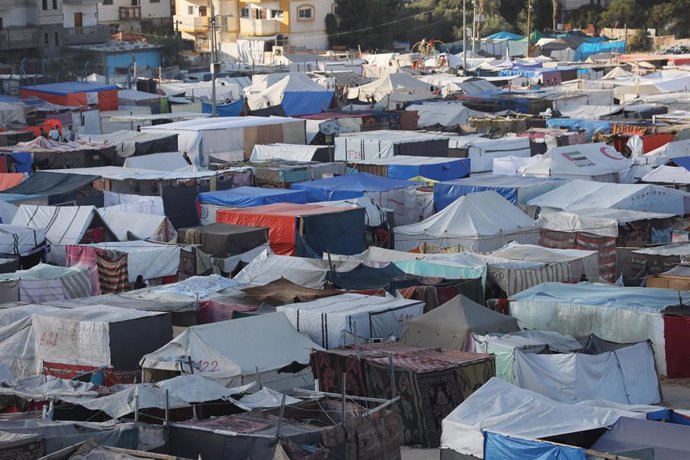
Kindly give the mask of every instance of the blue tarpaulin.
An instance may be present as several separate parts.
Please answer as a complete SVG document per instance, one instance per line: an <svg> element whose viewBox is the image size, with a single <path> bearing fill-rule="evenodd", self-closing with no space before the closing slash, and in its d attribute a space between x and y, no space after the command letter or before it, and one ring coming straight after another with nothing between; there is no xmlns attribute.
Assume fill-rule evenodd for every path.
<svg viewBox="0 0 690 460"><path fill-rule="evenodd" d="M609 42L589 43L583 43L575 50L574 61L584 61L589 57L595 54L602 53L625 53L625 41L607 41Z"/></svg>
<svg viewBox="0 0 690 460"><path fill-rule="evenodd" d="M525 36L505 31L500 31L483 38L486 40L520 40L525 38Z"/></svg>
<svg viewBox="0 0 690 460"><path fill-rule="evenodd" d="M598 132L607 134L611 134L612 122L608 121L559 118L546 118L546 124L547 128L563 128L574 131L584 130L586 140L591 141L594 134Z"/></svg>
<svg viewBox="0 0 690 460"><path fill-rule="evenodd" d="M446 162L442 162L429 164L394 164L395 158L393 156L387 170L388 178L402 180L406 180L418 176L422 176L432 180L443 181L463 178L470 175L470 159L450 159Z"/></svg>
<svg viewBox="0 0 690 460"><path fill-rule="evenodd" d="M9 155L15 162L15 169L17 173L27 173L31 174L33 172L32 168L33 162L33 155L29 152L13 152Z"/></svg>
<svg viewBox="0 0 690 460"><path fill-rule="evenodd" d="M690 170L690 156L686 157L677 157L672 159L672 162L676 165L680 167L682 167L688 170Z"/></svg>
<svg viewBox="0 0 690 460"><path fill-rule="evenodd" d="M406 188L411 186L416 187L419 185L413 182L386 178L374 175L363 173L358 173L305 182L291 185L293 190L303 190L308 192L314 201L331 201L342 200L361 197L367 192L383 192L395 189Z"/></svg>
<svg viewBox="0 0 690 460"><path fill-rule="evenodd" d="M539 460L583 460L586 458L584 449L541 441L516 438L492 432L484 432L484 458L495 460L520 460L524 459Z"/></svg>
<svg viewBox="0 0 690 460"><path fill-rule="evenodd" d="M290 91L284 93L281 104L286 116L292 116L309 115L327 111L330 107L334 94L332 91Z"/></svg>
<svg viewBox="0 0 690 460"><path fill-rule="evenodd" d="M301 190L271 189L245 186L226 190L201 193L199 195L199 202L209 204L232 207L251 207L277 203L291 203L302 204L309 203L309 193Z"/></svg>
<svg viewBox="0 0 690 460"><path fill-rule="evenodd" d="M217 104L217 113L219 117L231 117L240 116L244 108L244 99L239 100L228 104ZM208 114L212 113L212 103L202 102L202 113Z"/></svg>
<svg viewBox="0 0 690 460"><path fill-rule="evenodd" d="M110 85L75 81L73 82L65 82L44 84L32 86L24 86L20 88L23 89L33 91L37 91L49 94L62 95L85 92L98 92L108 90L119 90L119 87L115 85Z"/></svg>
<svg viewBox="0 0 690 460"><path fill-rule="evenodd" d="M544 193L566 182L557 179L521 176L487 175L483 176L473 177L452 181L440 182L434 185L434 207L436 211L440 211L462 196L473 193L492 190L498 193L504 198L514 204L518 205L518 190L522 188L534 188L534 193ZM537 196L532 193L525 196L525 198Z"/></svg>

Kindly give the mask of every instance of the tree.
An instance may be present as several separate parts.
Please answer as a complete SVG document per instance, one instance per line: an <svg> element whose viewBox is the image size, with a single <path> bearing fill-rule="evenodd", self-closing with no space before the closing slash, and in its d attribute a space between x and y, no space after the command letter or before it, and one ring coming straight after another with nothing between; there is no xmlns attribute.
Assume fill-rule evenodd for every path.
<svg viewBox="0 0 690 460"><path fill-rule="evenodd" d="M560 5L558 0L552 0L552 30L557 30L557 28L559 21Z"/></svg>
<svg viewBox="0 0 690 460"><path fill-rule="evenodd" d="M567 21L575 28L585 28L592 24L597 28L601 22L601 16L605 9L596 4L589 4L581 7L573 11Z"/></svg>
<svg viewBox="0 0 690 460"><path fill-rule="evenodd" d="M336 6L338 22L338 34L332 38L332 44L344 45L350 48L374 49L390 47L398 32L398 22L401 13L399 0L336 0Z"/></svg>
<svg viewBox="0 0 690 460"><path fill-rule="evenodd" d="M646 20L644 9L640 7L635 0L614 0L604 12L601 16L601 21L604 26L619 28L627 27L630 28L638 28L643 26Z"/></svg>

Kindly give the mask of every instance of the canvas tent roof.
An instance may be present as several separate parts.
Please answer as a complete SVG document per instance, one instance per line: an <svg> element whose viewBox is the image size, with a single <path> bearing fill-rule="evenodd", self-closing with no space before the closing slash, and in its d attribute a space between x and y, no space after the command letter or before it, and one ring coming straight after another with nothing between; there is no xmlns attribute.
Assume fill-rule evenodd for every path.
<svg viewBox="0 0 690 460"><path fill-rule="evenodd" d="M373 98L377 102L385 101L386 107L394 109L397 103L410 102L434 98L437 96L431 91L429 83L425 83L406 73L389 73L383 77L370 83L358 87L350 88L348 92L348 99L358 99L364 102L368 102L369 98Z"/></svg>
<svg viewBox="0 0 690 460"><path fill-rule="evenodd" d="M637 154L633 155L634 164L643 165L660 166L676 158L681 158L690 156L690 139L685 139L683 140L678 140L666 143L666 144L642 155Z"/></svg>
<svg viewBox="0 0 690 460"><path fill-rule="evenodd" d="M484 115L483 112L479 112L468 108L459 102L426 102L422 104L414 104L407 107L406 111L416 111L418 114L418 126L421 128L427 128L436 126L449 127L455 127L459 125L466 125L470 117L475 116ZM494 90L498 89L492 84L487 82Z"/></svg>
<svg viewBox="0 0 690 460"><path fill-rule="evenodd" d="M293 184L291 189L303 190L309 193L315 201L323 201L340 200L360 197L369 192L384 192L396 189L416 189L418 184L409 181L385 178L380 176L364 173L356 173Z"/></svg>
<svg viewBox="0 0 690 460"><path fill-rule="evenodd" d="M305 162L314 160L314 157L320 149L326 146L310 145L301 145L291 144L275 143L264 145L258 144L254 145L250 160L251 162L263 160L279 159Z"/></svg>
<svg viewBox="0 0 690 460"><path fill-rule="evenodd" d="M494 377L471 395L442 421L441 449L449 449L462 454L483 458L484 431L490 431L532 439L538 439L563 434L573 433L612 426L620 417L645 418L647 413L661 409L654 406L630 406L600 401L585 401L574 405L555 401L531 391L522 389Z"/></svg>
<svg viewBox="0 0 690 460"><path fill-rule="evenodd" d="M97 209L98 214L106 225L113 233L118 241L141 240L161 241L166 242L176 240L177 234L169 220L166 216L153 215L149 214L125 212L114 211L107 208Z"/></svg>
<svg viewBox="0 0 690 460"><path fill-rule="evenodd" d="M89 187L99 177L92 172L84 175L67 173L62 175L53 174L46 171L38 171L15 187L3 191L0 195L0 200L11 202L42 199L47 202L51 197L75 192L85 187Z"/></svg>
<svg viewBox="0 0 690 460"><path fill-rule="evenodd" d="M84 135L79 135L79 139L88 141L115 145L119 156L124 157L129 157L137 152L139 144L155 144L159 143L165 146L172 146L174 143L174 149L177 149L177 135L172 133L171 134L157 133L144 133L135 131L121 130L112 133L97 135L86 134ZM148 149L144 152L138 152L139 154L150 153Z"/></svg>
<svg viewBox="0 0 690 460"><path fill-rule="evenodd" d="M135 282L138 275L142 275L145 280L155 279L168 276L176 275L179 267L180 255L181 247L177 245L157 243L145 241L123 241L115 242L99 243L84 245L90 247L121 252L127 254L127 270L130 284Z"/></svg>
<svg viewBox="0 0 690 460"><path fill-rule="evenodd" d="M537 223L540 227L545 229L564 232L584 232L602 236L615 237L619 236L619 227L631 222L655 219L667 219L675 216L671 214L667 214L615 209L578 209L578 210L559 212L544 212L540 213Z"/></svg>
<svg viewBox="0 0 690 460"><path fill-rule="evenodd" d="M678 166L670 166L662 165L649 172L641 178L641 182L652 183L660 183L684 185L690 184L690 171L684 167Z"/></svg>
<svg viewBox="0 0 690 460"><path fill-rule="evenodd" d="M388 338L392 336L399 337L405 321L419 316L423 313L424 306L423 302L398 298L390 296L372 296L357 294L343 294L306 302L276 307L278 311L283 312L298 332L308 335L316 343L325 348L334 348L355 343L357 336L365 340Z"/></svg>
<svg viewBox="0 0 690 460"><path fill-rule="evenodd" d="M93 219L97 215L95 206L47 206L21 205L12 222L13 226L25 226L44 229L47 240L54 246L62 246L78 244L91 224Z"/></svg>
<svg viewBox="0 0 690 460"><path fill-rule="evenodd" d="M516 319L493 311L461 295L459 295L444 304L418 318L408 320L405 324L400 342L406 345L411 345L429 348L439 348L465 350L468 333L473 332L481 334L492 332L511 332L519 330Z"/></svg>
<svg viewBox="0 0 690 460"><path fill-rule="evenodd" d="M601 178L608 179L610 174L619 175L608 182L626 182L633 162L626 158L612 147L602 143L594 143L569 146L555 147L546 152L540 161L529 164L520 171L522 175L569 178Z"/></svg>
<svg viewBox="0 0 690 460"><path fill-rule="evenodd" d="M287 75L278 81L265 88L261 85L247 87L244 91L247 97L247 104L251 110L265 109L271 107L281 105L285 114L291 116L318 113L326 110L330 105L334 92L327 90L304 74L295 72Z"/></svg>
<svg viewBox="0 0 690 460"><path fill-rule="evenodd" d="M396 250L411 250L425 243L446 247L458 245L480 252L484 252L500 248L512 240L524 243L537 243L538 231L533 220L494 191L486 191L463 196L442 211L419 223L394 228Z"/></svg>
<svg viewBox="0 0 690 460"><path fill-rule="evenodd" d="M88 175L89 177L102 178L110 180L117 180L124 181L128 180L153 181L202 179L212 177L221 174L223 171L165 171L146 169L138 169L126 167L108 166L100 167L64 169L46 171L46 173L59 176L64 174L75 175ZM247 168L235 168L238 170Z"/></svg>
<svg viewBox="0 0 690 460"><path fill-rule="evenodd" d="M686 207L687 193L660 186L645 184L613 184L578 180L574 180L558 188L533 199L528 202L529 205L538 206L544 211L553 210L573 211L592 208L607 209L611 208L660 213L666 213L681 216L686 214Z"/></svg>
<svg viewBox="0 0 690 460"><path fill-rule="evenodd" d="M197 326L192 326L163 347L143 357L140 364L145 369L156 369L189 372L188 361L189 356L194 363L203 363L192 372L225 384L237 382L247 377L251 382L257 371L261 374L276 371L295 362L308 366L310 349L320 349L315 343L295 330L283 313L273 313ZM268 386L272 384L262 378L262 383ZM207 361L214 363L202 366Z"/></svg>
<svg viewBox="0 0 690 460"><path fill-rule="evenodd" d="M629 451L653 449L653 459L658 460L670 460L690 457L690 447L687 440L690 435L690 428L686 425L670 423L661 423L654 421L626 417L622 417L591 446L591 450L598 452L616 452L623 456Z"/></svg>
<svg viewBox="0 0 690 460"><path fill-rule="evenodd" d="M123 167L132 169L174 172L196 172L200 169L188 163L181 152L172 152L166 152L154 153L143 155L139 155L127 157L124 162Z"/></svg>
<svg viewBox="0 0 690 460"><path fill-rule="evenodd" d="M12 225L0 224L0 254L19 256L28 255L34 253L36 249L44 245L46 240L45 230L41 228L34 228L35 226Z"/></svg>

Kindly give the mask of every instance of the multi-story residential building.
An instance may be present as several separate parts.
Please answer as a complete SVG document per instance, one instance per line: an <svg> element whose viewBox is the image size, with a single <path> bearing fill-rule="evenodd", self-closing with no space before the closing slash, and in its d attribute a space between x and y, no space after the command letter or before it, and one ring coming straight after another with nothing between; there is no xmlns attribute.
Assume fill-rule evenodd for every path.
<svg viewBox="0 0 690 460"><path fill-rule="evenodd" d="M334 11L335 0L213 0L217 19L217 37L222 49L232 49L228 45L241 39L262 40L289 47L322 50L328 48L328 40L325 23L326 16ZM195 40L198 50L207 52L210 48L210 0L176 0L175 28L180 32L183 38Z"/></svg>
<svg viewBox="0 0 690 460"><path fill-rule="evenodd" d="M148 27L155 26L164 23L170 23L172 15L171 0L98 0L98 20L100 24L108 24L117 27L120 31L129 32L140 32Z"/></svg>

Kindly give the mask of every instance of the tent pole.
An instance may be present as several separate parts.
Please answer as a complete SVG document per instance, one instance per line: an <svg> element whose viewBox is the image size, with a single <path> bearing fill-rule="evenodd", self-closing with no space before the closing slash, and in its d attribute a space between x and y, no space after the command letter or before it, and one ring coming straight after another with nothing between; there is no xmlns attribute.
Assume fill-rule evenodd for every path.
<svg viewBox="0 0 690 460"><path fill-rule="evenodd" d="M345 415L346 393L346 373L342 373L341 380L341 388L342 392L341 399L342 406L341 409L341 424L345 425L344 424L345 420Z"/></svg>
<svg viewBox="0 0 690 460"><path fill-rule="evenodd" d="M391 391L391 399L394 399L396 396L397 390L396 392L395 375L393 363L393 358L392 354L389 354L388 358L389 366L390 377Z"/></svg>

